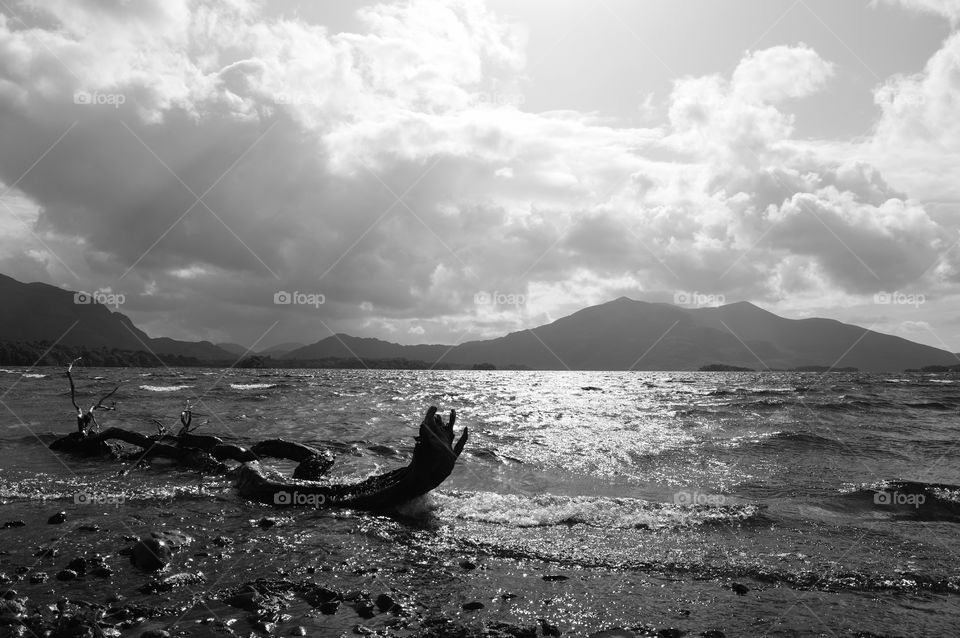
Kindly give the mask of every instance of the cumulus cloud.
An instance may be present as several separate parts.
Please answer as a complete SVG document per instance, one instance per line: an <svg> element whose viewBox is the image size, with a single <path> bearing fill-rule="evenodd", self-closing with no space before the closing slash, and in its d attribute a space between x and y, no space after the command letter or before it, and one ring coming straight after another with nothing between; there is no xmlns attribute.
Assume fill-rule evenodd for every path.
<svg viewBox="0 0 960 638"><path fill-rule="evenodd" d="M669 290L699 290L758 300L831 292L859 294L894 288L924 274L930 260L952 240L950 227L865 161L827 159L795 140L791 104L825 89L833 79L836 67L807 45L781 46L746 53L731 74L678 78L664 106L669 118L654 128L635 128L576 111L532 112L524 109L525 33L471 0L411 0L359 9L357 32L332 33L319 24L264 15L259 4L242 1L51 2L14 4L16 15L0 14L0 147L0 182L10 186L30 231L45 242L26 263L16 245L0 242L0 269L77 287L110 286L127 294L127 312L154 334L252 341L281 317L277 330L308 342L332 330L378 334L402 340L451 341L518 329L615 294L669 298ZM905 139L909 127L949 125L946 105L916 112L898 96L947 90L952 62L946 55L922 76L894 79L882 90L892 91L877 138ZM272 305L278 290L324 294L323 307ZM474 295L485 290L525 296L523 307L478 306Z"/></svg>
<svg viewBox="0 0 960 638"><path fill-rule="evenodd" d="M875 0L875 2L882 2L886 4L900 5L908 9L941 15L948 18L954 23L960 21L960 0Z"/></svg>

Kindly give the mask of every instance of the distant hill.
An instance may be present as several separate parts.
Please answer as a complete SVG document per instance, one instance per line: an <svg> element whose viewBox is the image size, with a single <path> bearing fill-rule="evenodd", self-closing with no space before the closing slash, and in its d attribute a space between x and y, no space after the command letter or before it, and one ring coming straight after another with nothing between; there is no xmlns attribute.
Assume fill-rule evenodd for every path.
<svg viewBox="0 0 960 638"><path fill-rule="evenodd" d="M946 351L829 319L785 319L744 301L715 308L689 309L662 303L651 303L622 298L584 309L550 323L499 337L451 346L437 344L401 345L382 340L338 334L309 345L282 343L257 353L253 364L303 366L315 362L358 362L362 365L378 360L379 365L425 367L527 367L536 369L615 370L697 370L704 366L766 369L796 369L817 370L853 368L865 371L897 371L935 366L957 366L958 356ZM99 358L109 362L113 350L154 353L169 360L231 366L248 353L239 344L180 341L168 338L150 338L121 313L97 303L78 303L75 293L42 283L25 284L0 274L0 344L13 344L6 350L19 361L47 343L104 350ZM128 354L116 360L139 360Z"/></svg>
<svg viewBox="0 0 960 638"><path fill-rule="evenodd" d="M0 341L10 343L49 342L69 346L85 346L91 348L104 348L190 358L206 362L232 362L236 357L206 341L187 342L164 338L153 339L136 327L128 317L99 303L92 303L85 297L75 297L75 292L42 283L23 283L4 275L0 275Z"/></svg>
<svg viewBox="0 0 960 638"><path fill-rule="evenodd" d="M249 352L247 348L239 344L226 342L215 343L216 347L229 353L236 356L243 356L249 354Z"/></svg>
<svg viewBox="0 0 960 638"><path fill-rule="evenodd" d="M259 351L258 354L273 357L279 357L297 349L305 347L305 344L298 342L284 342Z"/></svg>
<svg viewBox="0 0 960 638"><path fill-rule="evenodd" d="M281 359L317 359L325 357L359 357L363 359L403 358L463 365L489 363L501 368L511 365L523 365L538 369L615 370L696 370L705 365L718 364L756 369L833 368L855 368L865 371L898 371L930 365L949 365L958 363L953 353L829 319L785 319L744 301L715 308L688 309L662 303L648 303L623 297L604 304L589 307L545 325L493 339L467 342L458 346L426 345L405 346L380 340L337 335L287 354Z"/></svg>

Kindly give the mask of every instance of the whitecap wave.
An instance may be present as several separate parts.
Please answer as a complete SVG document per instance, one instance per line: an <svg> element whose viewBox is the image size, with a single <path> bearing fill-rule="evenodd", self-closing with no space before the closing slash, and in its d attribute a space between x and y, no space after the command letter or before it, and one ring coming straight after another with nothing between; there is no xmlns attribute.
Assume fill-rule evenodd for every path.
<svg viewBox="0 0 960 638"><path fill-rule="evenodd" d="M270 388L277 387L277 384L271 383L233 383L229 385L231 389L240 390L251 390L266 389Z"/></svg>
<svg viewBox="0 0 960 638"><path fill-rule="evenodd" d="M175 385L169 386L147 385L140 385L140 389L153 392L174 392L194 387L191 385Z"/></svg>

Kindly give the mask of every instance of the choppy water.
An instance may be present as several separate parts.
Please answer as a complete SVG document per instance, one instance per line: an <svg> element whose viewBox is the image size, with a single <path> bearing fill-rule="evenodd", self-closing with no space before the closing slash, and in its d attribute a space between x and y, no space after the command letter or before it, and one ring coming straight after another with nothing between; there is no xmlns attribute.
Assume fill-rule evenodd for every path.
<svg viewBox="0 0 960 638"><path fill-rule="evenodd" d="M395 516L271 508L238 500L229 481L153 466L118 475L120 467L56 455L44 449L51 432L68 433L75 425L62 370L0 370L0 396L8 410L0 432L0 519L24 518L30 544L50 543L45 515L64 508L74 526L93 520L107 531L95 541L104 554L116 550L116 536L175 526L203 540L223 533L247 539L243 554L191 556L191 564L218 573L217 588L322 562L331 577L358 588L419 591L422 609L470 618L528 622L545 617L563 630L583 635L614 627L678 628L693 635L716 628L731 636L856 635L953 635L960 626L960 451L957 444L960 379L947 376L827 374L273 370L81 369L77 374L79 394L92 398L122 380L117 412L104 415L102 423L152 432L151 417L173 425L188 399L205 432L243 443L276 436L329 447L339 454L334 473L354 478L406 464L421 415L430 404L456 409L472 436L457 468L441 489ZM335 635L356 625L357 617L319 616L302 623L318 635ZM59 585L96 598L103 583L79 582ZM262 516L280 514L284 523L266 532L250 524ZM0 558L0 570L11 570L21 558L16 551ZM485 603L480 611L461 611L469 600ZM729 588L733 582L750 588L742 597ZM466 558L479 568L460 567Z"/></svg>

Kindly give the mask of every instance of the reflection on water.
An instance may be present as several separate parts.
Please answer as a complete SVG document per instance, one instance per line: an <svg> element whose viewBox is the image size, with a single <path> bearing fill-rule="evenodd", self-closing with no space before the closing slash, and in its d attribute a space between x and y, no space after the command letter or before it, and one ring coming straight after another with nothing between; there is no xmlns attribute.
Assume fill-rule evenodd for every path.
<svg viewBox="0 0 960 638"><path fill-rule="evenodd" d="M916 596L932 596L945 627L958 620L956 562L960 469L953 444L958 397L951 378L844 374L653 373L442 371L80 369L77 392L90 397L122 380L117 412L106 413L103 423L151 433L156 418L173 428L187 402L202 430L241 444L278 436L332 448L338 457L335 474L352 479L406 464L421 415L430 404L459 411L459 424L471 427L471 439L453 475L435 494L404 507L397 519L347 512L283 511L283 523L266 535L253 524L275 510L237 500L229 477L202 477L170 467L129 468L49 454L41 443L73 427L68 389L60 373L5 369L0 376L0 391L16 416L0 427L3 455L0 489L8 517L42 517L50 508L69 509L76 520L93 519L115 535L100 549L116 554L116 537L157 526L185 528L209 545L219 533L246 539L249 560L228 577L234 583L267 569L293 573L311 561L325 564L333 576L370 588L371 581L425 592L423 607L457 611L466 598L481 597L491 618L523 620L546 614L570 630L581 631L651 619L699 631L712 626L755 631L754 621L791 602L791 592L813 590L829 626L890 631L860 592L889 593L902 627L931 622L915 609ZM712 606L733 579L748 582L764 595ZM203 550L191 563L220 573L217 552ZM810 621L780 620L776 630L804 636ZM560 570L576 575L563 581L527 577ZM465 571L459 565L465 554L485 568ZM677 599L696 612L678 621ZM527 597L500 599L506 590L528 592ZM25 528L30 543L43 543L43 535Z"/></svg>

